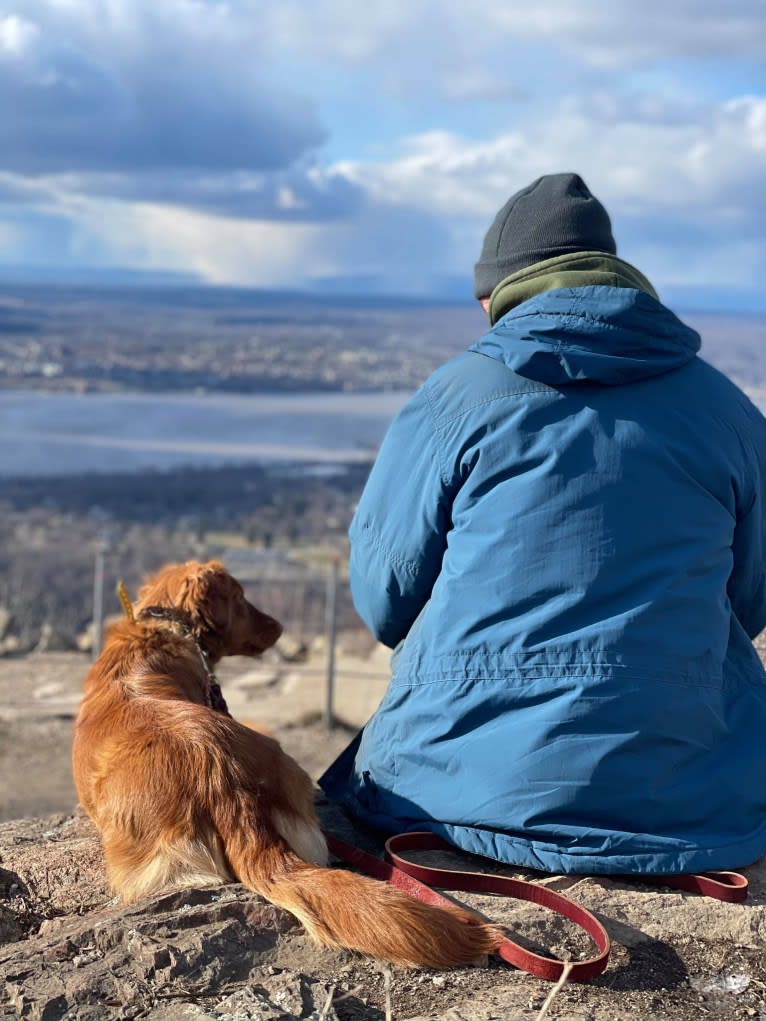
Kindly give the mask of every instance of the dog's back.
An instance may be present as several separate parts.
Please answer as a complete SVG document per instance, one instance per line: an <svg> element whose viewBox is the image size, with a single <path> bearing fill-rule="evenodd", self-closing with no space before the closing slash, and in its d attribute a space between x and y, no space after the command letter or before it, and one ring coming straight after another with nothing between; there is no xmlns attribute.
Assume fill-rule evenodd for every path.
<svg viewBox="0 0 766 1021"><path fill-rule="evenodd" d="M148 620L122 621L110 631L103 651L86 678L84 699L76 722L73 755L74 776L81 802L101 831L111 887L127 902L170 885L195 887L237 878L252 889L296 914L314 938L328 946L354 948L401 964L443 966L467 963L498 945L500 934L456 909L452 912L421 904L376 881L326 868L327 848L313 806L313 783L272 737L250 730L216 707L209 694L214 681L208 664L226 653L255 654L276 640L280 626L244 601L241 588L218 563L168 568L142 590L143 606L151 606ZM158 592L171 601L169 610L152 604ZM181 621L180 631L167 629L166 621ZM168 596L169 578L179 590Z"/></svg>
<svg viewBox="0 0 766 1021"><path fill-rule="evenodd" d="M73 773L81 803L101 831L111 886L128 902L166 885L206 885L232 878L213 827L197 799L193 777L209 774L210 714L201 703L200 688L189 682L202 666L172 634L142 629L125 620L110 629L103 651L86 678L83 702L76 722L73 749Z"/></svg>

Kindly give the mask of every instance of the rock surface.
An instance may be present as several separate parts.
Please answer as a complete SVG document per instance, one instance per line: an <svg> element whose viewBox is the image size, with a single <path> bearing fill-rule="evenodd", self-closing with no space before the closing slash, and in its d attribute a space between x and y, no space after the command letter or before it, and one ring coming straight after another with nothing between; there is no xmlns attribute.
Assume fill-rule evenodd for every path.
<svg viewBox="0 0 766 1021"><path fill-rule="evenodd" d="M387 995L396 1021L482 1021L535 1018L551 986L493 961L482 967L444 972L399 970L344 952L316 948L291 916L236 884L198 890L168 891L130 906L119 905L107 892L98 836L80 811L74 814L0 824L0 1017L47 1021L101 1021L107 1019L274 1021L383 1021ZM638 887L607 879L545 879L597 913L614 941L612 961L604 975L587 985L568 985L556 996L548 1018L600 1021L636 1017L693 1020L710 1015L766 1019L766 861L750 869L751 899L747 905L730 905L652 887ZM528 944L573 957L592 954L592 947L568 922L533 907L487 897L461 898L507 925ZM349 822L327 805L319 806L327 825L348 838ZM356 841L370 844L370 834L355 833ZM443 856L430 855L434 864L444 864Z"/></svg>

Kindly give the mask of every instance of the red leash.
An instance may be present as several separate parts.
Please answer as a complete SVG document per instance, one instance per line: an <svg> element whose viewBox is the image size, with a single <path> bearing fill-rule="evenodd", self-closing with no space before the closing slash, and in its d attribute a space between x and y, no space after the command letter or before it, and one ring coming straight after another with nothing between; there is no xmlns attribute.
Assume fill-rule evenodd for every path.
<svg viewBox="0 0 766 1021"><path fill-rule="evenodd" d="M556 982L568 966L568 980L582 982L603 972L607 964L610 948L610 939L601 923L587 910L559 893L526 881L480 873L457 871L416 865L401 858L397 852L405 850L456 850L430 832L398 834L386 841L386 853L389 861L383 861L326 833L329 849L335 855L370 875L387 882L414 898L439 907L452 906L451 902L431 889L432 884L443 889L466 892L493 893L538 904L566 917L585 930L599 948L599 954L586 960L566 963L556 959L534 953L507 938L500 945L496 953L509 963L540 978Z"/></svg>
<svg viewBox="0 0 766 1021"><path fill-rule="evenodd" d="M729 871L712 871L707 873L695 874L665 875L652 876L634 875L619 877L625 881L647 882L653 885L665 886L731 903L741 903L747 899L749 888L748 879L740 873Z"/></svg>
<svg viewBox="0 0 766 1021"><path fill-rule="evenodd" d="M436 906L450 906L451 902L433 890L433 886L452 891L496 894L533 903L553 911L572 921L586 932L600 950L598 954L583 961L567 962L529 951L507 937L496 950L500 957L517 968L543 979L557 981L568 967L568 980L582 982L601 974L607 966L610 950L610 939L604 927L592 913L563 895L533 882L482 873L458 871L418 865L401 858L400 851L457 850L430 832L413 832L390 837L385 844L386 862L325 832L330 853L374 877L387 882L414 898ZM737 872L711 872L704 874L614 877L666 886L731 902L743 902L748 895L748 880Z"/></svg>

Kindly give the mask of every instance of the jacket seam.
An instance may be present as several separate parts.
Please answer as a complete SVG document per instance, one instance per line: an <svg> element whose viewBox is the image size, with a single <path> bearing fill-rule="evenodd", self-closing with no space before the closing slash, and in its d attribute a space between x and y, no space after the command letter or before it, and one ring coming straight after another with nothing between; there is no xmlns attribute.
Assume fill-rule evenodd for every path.
<svg viewBox="0 0 766 1021"><path fill-rule="evenodd" d="M460 823L438 822L437 826L475 834L481 839L489 835L520 848L555 856L562 860L578 861L582 859L602 860L611 858L624 859L667 857L671 855L677 857L689 855L700 857L713 853L738 849L744 844L742 839L731 842L709 846L700 845L632 852L595 851L590 850L579 853L572 850L563 850L560 846L532 838L528 839L520 838L500 829L482 828ZM766 824L760 826L746 842L747 845L762 838L766 831ZM640 875L662 877L662 872L629 873L629 876ZM593 873L594 878L608 873ZM686 874L686 869L681 874Z"/></svg>
<svg viewBox="0 0 766 1021"><path fill-rule="evenodd" d="M431 388L426 381L422 388L425 395L433 429L439 467L440 480L445 488L449 487L450 481L447 475L443 449L435 405L435 400L431 392Z"/></svg>
<svg viewBox="0 0 766 1021"><path fill-rule="evenodd" d="M511 317L511 321L517 321L527 318L538 318L542 315L562 320L564 328L569 321L585 320L591 323L598 324L607 330L620 330L621 326L593 313L589 308L582 308L578 310L577 305L582 305L587 298L578 295L572 298L572 307L566 311L550 310L531 310ZM678 336L677 331L658 332L657 335L663 339L670 338L675 340ZM679 346L688 350L692 348L684 339L679 340ZM494 330L502 321L502 317L495 325Z"/></svg>
<svg viewBox="0 0 766 1021"><path fill-rule="evenodd" d="M418 567L416 562L407 559L394 553L383 541L372 534L368 526L364 526L361 531L361 535L369 546L375 550L383 554L388 562L395 567L400 567L407 571L414 580L417 576Z"/></svg>
<svg viewBox="0 0 766 1021"><path fill-rule="evenodd" d="M545 680L592 681L600 678L607 679L607 671L571 672L552 669L535 674L524 671L495 672L479 676L468 673L438 673L422 674L414 681L401 676L399 671L395 672L391 682L394 687L409 689L450 682L469 682L473 684L489 683L494 684ZM630 670L630 677L637 682L651 681L659 684L692 688L698 687L708 690L719 690L727 685L725 678L706 680L701 678L679 675L668 677L652 672ZM620 681L628 681L624 676Z"/></svg>
<svg viewBox="0 0 766 1021"><path fill-rule="evenodd" d="M451 417L439 421L435 420L435 428L440 431L466 414L479 407L486 406L498 400L506 398L541 393L557 395L557 391L551 387L543 385L532 387L500 393L484 399L473 404L463 409Z"/></svg>
<svg viewBox="0 0 766 1021"><path fill-rule="evenodd" d="M574 656L570 658L554 660L564 666L608 666L617 669L649 669L639 666L633 667L630 662L615 661L614 654L604 653L584 654L580 657ZM519 660L548 654L551 648L547 646L542 649L528 650L523 650L516 652L498 652L496 655ZM440 658L486 656L486 650L481 649L456 649L440 653ZM550 664L546 663L529 663L530 669L546 668Z"/></svg>

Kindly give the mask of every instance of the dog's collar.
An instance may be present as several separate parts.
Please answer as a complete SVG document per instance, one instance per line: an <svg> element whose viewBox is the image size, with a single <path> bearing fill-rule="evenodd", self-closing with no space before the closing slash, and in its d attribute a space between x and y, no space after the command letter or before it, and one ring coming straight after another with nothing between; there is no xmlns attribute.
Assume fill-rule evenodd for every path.
<svg viewBox="0 0 766 1021"><path fill-rule="evenodd" d="M206 705L213 710L229 716L228 708L215 674L210 665L210 657L192 630L191 621L188 615L172 607L154 606L146 607L136 614L124 583L120 581L117 587L117 592L127 618L133 624L146 619L163 620L171 624L173 630L178 636L190 638L198 652L206 677L204 695Z"/></svg>
<svg viewBox="0 0 766 1021"><path fill-rule="evenodd" d="M136 621L140 621L149 619L166 621L170 624L173 632L181 637L188 638L192 641L199 655L206 677L206 681L204 693L206 705L213 710L228 716L230 714L219 683L210 664L210 657L192 630L191 621L187 614L172 607L152 606L144 608L131 618Z"/></svg>
<svg viewBox="0 0 766 1021"><path fill-rule="evenodd" d="M190 637L198 644L196 638L192 632L191 620L188 614L174 608L156 605L143 608L134 618L137 622L148 619L161 620L168 622L175 633L183 637ZM200 653L204 655L201 648Z"/></svg>

